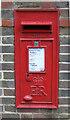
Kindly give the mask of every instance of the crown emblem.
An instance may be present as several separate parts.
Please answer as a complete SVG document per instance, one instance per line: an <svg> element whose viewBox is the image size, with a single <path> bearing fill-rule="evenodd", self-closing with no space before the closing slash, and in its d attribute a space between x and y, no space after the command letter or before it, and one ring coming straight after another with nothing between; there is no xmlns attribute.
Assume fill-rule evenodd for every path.
<svg viewBox="0 0 70 120"><path fill-rule="evenodd" d="M41 85L44 79L41 77L33 77L33 81L35 85Z"/></svg>

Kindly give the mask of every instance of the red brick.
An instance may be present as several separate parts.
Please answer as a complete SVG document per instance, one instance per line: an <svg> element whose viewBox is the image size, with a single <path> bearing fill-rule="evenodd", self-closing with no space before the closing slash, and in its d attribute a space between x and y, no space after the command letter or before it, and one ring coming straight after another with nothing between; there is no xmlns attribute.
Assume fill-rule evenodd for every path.
<svg viewBox="0 0 70 120"><path fill-rule="evenodd" d="M14 24L13 20L9 20L3 19L2 22L2 26L5 27L13 27L14 25Z"/></svg>
<svg viewBox="0 0 70 120"><path fill-rule="evenodd" d="M62 18L61 20L60 18L60 26L65 27L66 27L70 26L69 21L70 20Z"/></svg>
<svg viewBox="0 0 70 120"><path fill-rule="evenodd" d="M3 8L13 8L13 3L11 2L1 2L2 9Z"/></svg>
<svg viewBox="0 0 70 120"><path fill-rule="evenodd" d="M54 8L55 6L55 2L42 2L41 4L42 8Z"/></svg>

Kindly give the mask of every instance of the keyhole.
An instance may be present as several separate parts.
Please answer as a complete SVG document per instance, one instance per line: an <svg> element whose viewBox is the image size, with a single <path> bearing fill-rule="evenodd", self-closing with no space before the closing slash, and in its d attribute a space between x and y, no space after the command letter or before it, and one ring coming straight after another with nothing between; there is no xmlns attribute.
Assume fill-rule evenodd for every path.
<svg viewBox="0 0 70 120"><path fill-rule="evenodd" d="M27 79L29 77L29 73L27 73Z"/></svg>

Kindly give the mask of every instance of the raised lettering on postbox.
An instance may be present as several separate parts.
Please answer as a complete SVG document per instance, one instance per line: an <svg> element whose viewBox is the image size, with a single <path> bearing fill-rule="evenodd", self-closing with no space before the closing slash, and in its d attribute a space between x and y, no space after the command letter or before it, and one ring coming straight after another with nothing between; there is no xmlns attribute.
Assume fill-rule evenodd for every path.
<svg viewBox="0 0 70 120"><path fill-rule="evenodd" d="M41 95L47 96L46 92L45 91L45 87L43 86L37 85L33 85L35 86L30 86L31 88L31 96L43 96Z"/></svg>

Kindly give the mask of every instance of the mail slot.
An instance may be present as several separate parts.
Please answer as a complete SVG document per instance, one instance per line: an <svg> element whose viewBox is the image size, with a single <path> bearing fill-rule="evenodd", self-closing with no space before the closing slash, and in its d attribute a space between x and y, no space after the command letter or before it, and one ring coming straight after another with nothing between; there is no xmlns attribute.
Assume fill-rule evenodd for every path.
<svg viewBox="0 0 70 120"><path fill-rule="evenodd" d="M23 31L22 33L24 34L26 32L50 32L51 34L52 30L52 23L35 23L31 24L23 23L22 21L21 25L22 23L23 29L22 27Z"/></svg>
<svg viewBox="0 0 70 120"><path fill-rule="evenodd" d="M59 48L59 10L55 9L16 9L15 12L15 71L16 89L16 108L49 108L47 109L54 108L58 108L58 74Z"/></svg>

